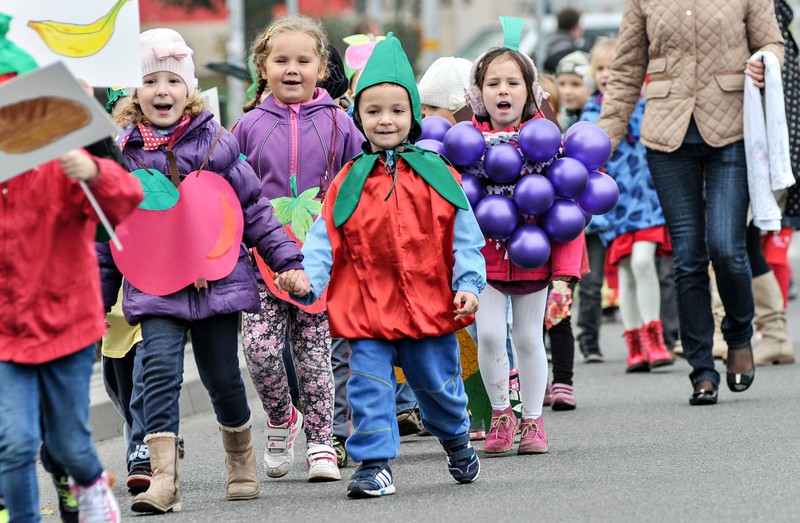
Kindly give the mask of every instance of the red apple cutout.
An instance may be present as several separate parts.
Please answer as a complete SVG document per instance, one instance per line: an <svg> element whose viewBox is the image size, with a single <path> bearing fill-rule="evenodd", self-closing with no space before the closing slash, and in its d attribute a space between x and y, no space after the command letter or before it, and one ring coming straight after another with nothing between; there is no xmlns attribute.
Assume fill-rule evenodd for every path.
<svg viewBox="0 0 800 523"><path fill-rule="evenodd" d="M320 188L316 187L308 189L298 196L296 175L290 176L291 197L283 197L273 198L270 202L274 209L275 216L279 219L290 238L302 247L309 229L321 210L322 202L316 198ZM274 282L273 271L261 256L253 248L253 253L258 267L267 287L273 295L296 306L309 313L316 314L325 311L327 307L326 299L327 289L317 301L310 305L300 304L291 299L289 293L278 289Z"/></svg>
<svg viewBox="0 0 800 523"><path fill-rule="evenodd" d="M121 252L111 246L112 255L121 273L138 289L149 294L162 296L174 293L193 283L197 288L207 286L207 281L216 281L229 275L233 270L239 257L243 235L244 221L241 206L235 191L223 177L211 171L194 171L179 184L177 201L171 206L155 203L159 191L147 189L154 187L164 187L162 173L154 170L138 170L133 173L143 181L146 200L115 230L125 248Z"/></svg>

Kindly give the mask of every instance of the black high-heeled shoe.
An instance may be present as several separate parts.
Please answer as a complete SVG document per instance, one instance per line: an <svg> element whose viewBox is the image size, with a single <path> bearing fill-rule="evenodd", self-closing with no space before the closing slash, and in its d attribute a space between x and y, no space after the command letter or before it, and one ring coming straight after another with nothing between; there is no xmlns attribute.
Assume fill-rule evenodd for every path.
<svg viewBox="0 0 800 523"><path fill-rule="evenodd" d="M726 380L729 389L733 392L742 392L748 389L752 385L755 375L755 366L752 348L749 346L736 349L729 349L728 351ZM739 366L749 354L750 370L743 372L733 372L730 370L733 361L735 366Z"/></svg>
<svg viewBox="0 0 800 523"><path fill-rule="evenodd" d="M689 400L690 405L694 406L713 405L717 403L718 397L717 387L709 380L700 380L695 386L694 392Z"/></svg>

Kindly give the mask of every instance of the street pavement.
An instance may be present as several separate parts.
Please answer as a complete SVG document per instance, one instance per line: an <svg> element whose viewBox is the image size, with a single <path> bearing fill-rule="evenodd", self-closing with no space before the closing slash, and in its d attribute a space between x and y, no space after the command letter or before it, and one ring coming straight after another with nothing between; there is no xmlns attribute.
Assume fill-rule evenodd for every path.
<svg viewBox="0 0 800 523"><path fill-rule="evenodd" d="M745 393L733 394L722 384L718 406L690 407L689 366L683 361L648 374L625 375L625 351L620 322L605 322L601 331L601 346L607 360L601 364L584 364L576 353L575 382L578 409L559 413L546 408L544 416L551 451L544 455L483 458L480 478L472 485L456 485L447 473L444 454L434 437L403 437L400 457L392 464L397 494L376 500L347 500L346 481L356 468L352 465L342 471L343 481L315 485L306 482L305 443L299 440L295 464L285 479L267 479L263 470L264 430L254 432L262 491L259 500L232 502L225 501L225 467L221 439L212 413L204 405L202 387L196 384L188 357L185 390L196 387L182 403L182 432L186 441L186 456L182 463L183 512L163 516L169 522L308 522L523 521L565 522L800 521L800 446L797 427L800 416L800 364L758 368L754 385ZM116 491L125 519L136 517L129 509L131 497L124 489L125 468L123 438L110 433L97 445L105 465L119 477ZM57 521L55 495L47 477L40 474L41 502L44 522ZM103 412L102 401L93 395L93 424L97 430L109 432L120 423L115 413ZM792 301L788 313L790 332L796 347L800 347L800 302ZM258 400L250 396L257 427L264 427L265 416ZM793 252L794 273L800 274L800 256ZM717 364L724 381L724 364Z"/></svg>

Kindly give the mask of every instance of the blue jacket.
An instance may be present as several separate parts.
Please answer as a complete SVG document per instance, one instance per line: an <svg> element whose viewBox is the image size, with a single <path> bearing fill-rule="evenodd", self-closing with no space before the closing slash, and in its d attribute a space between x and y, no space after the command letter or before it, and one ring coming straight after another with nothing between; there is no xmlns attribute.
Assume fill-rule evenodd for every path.
<svg viewBox="0 0 800 523"><path fill-rule="evenodd" d="M640 141L640 128L645 106L645 101L640 99L628 124L626 139L621 142L606 165L606 171L618 184L620 195L617 205L607 214L593 217L592 221L586 230L587 234L598 233L603 243L607 245L615 238L623 234L665 224L663 214L647 163L645 146ZM579 121L598 122L603 98L601 94L597 93L587 101Z"/></svg>
<svg viewBox="0 0 800 523"><path fill-rule="evenodd" d="M196 320L241 311L256 312L261 308L257 285L245 246L255 247L274 270L280 272L290 269L302 269L302 255L296 244L288 236L267 200L259 197L261 186L249 164L241 159L238 144L230 132L224 130L210 157L205 169L217 173L228 181L239 196L244 216L244 234L239 259L231 274L221 280L208 282L208 289L198 289L191 285L175 293L165 296L155 296L140 291L126 281L124 285L123 310L126 320L133 325L146 316L167 316L185 320ZM205 111L191 121L188 128L177 140L172 149L176 157L180 173L187 174L199 168L221 128L210 111ZM145 151L138 127L133 127L123 132L125 150L130 152L146 166L156 169L165 174L169 172L164 146L156 150ZM111 258L110 250L107 244L98 244L105 306L109 308L115 302L121 278ZM125 155L126 167L131 171L141 168L135 160Z"/></svg>

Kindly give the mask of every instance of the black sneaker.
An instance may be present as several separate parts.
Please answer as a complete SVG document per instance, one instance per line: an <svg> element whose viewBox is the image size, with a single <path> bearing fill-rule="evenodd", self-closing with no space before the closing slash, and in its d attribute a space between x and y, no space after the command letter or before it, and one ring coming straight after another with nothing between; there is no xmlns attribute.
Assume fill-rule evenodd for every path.
<svg viewBox="0 0 800 523"><path fill-rule="evenodd" d="M395 490L392 473L388 463L382 462L368 462L361 465L352 476L348 488L348 497L353 498L366 498L377 497L394 494Z"/></svg>
<svg viewBox="0 0 800 523"><path fill-rule="evenodd" d="M153 473L148 466L138 465L132 468L127 477L126 486L131 494L137 494L148 490Z"/></svg>
<svg viewBox="0 0 800 523"><path fill-rule="evenodd" d="M71 492L68 478L66 475L60 476L52 473L51 477L58 496L59 513L62 523L79 523L79 514L78 501Z"/></svg>
<svg viewBox="0 0 800 523"><path fill-rule="evenodd" d="M348 455L345 444L347 440L334 435L333 438L333 447L336 454L337 460L337 464L340 469L347 467L348 463Z"/></svg>
<svg viewBox="0 0 800 523"><path fill-rule="evenodd" d="M604 361L604 358L599 348L597 338L588 336L579 336L578 339L580 350L584 358L584 363L599 363Z"/></svg>
<svg viewBox="0 0 800 523"><path fill-rule="evenodd" d="M462 484L474 482L477 478L480 472L480 463L477 455L474 449L470 444L467 435L467 442L453 447L452 449L445 448L448 459L448 471L455 481Z"/></svg>

